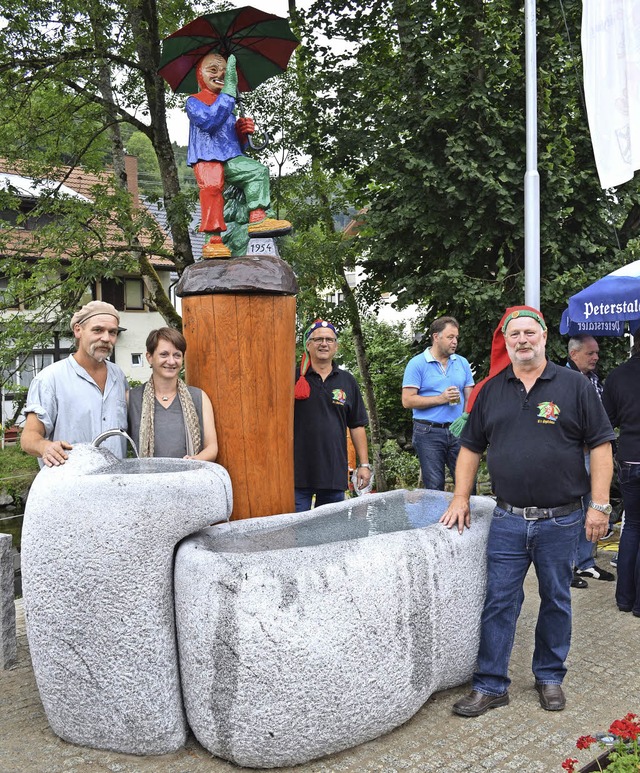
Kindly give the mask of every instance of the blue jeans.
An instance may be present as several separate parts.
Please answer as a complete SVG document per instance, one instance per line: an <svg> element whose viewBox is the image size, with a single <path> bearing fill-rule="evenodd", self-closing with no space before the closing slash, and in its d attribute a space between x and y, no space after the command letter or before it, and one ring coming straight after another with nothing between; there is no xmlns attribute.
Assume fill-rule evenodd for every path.
<svg viewBox="0 0 640 773"><path fill-rule="evenodd" d="M436 428L425 424L421 424L414 421L412 443L420 462L423 482L423 486L428 489L439 490L444 490L445 482L445 463L454 478L455 467L460 448L460 439L451 434L448 428Z"/></svg>
<svg viewBox="0 0 640 773"><path fill-rule="evenodd" d="M517 621L524 598L523 582L532 562L538 579L538 588L541 601L536 628L532 668L537 683L561 684L566 672L565 661L569 651L571 635L571 606L570 585L573 574L573 561L579 532L583 525L583 510L579 509L566 516L544 520L530 521L495 507L489 534L487 554L487 590L481 621L481 637L476 670L473 679L473 689L486 694L501 695L509 689L508 666L514 641Z"/></svg>
<svg viewBox="0 0 640 773"><path fill-rule="evenodd" d="M624 526L621 533L619 546L617 570L616 601L619 607L631 610L640 615L640 465L621 462L619 470L619 480L624 506Z"/></svg>
<svg viewBox="0 0 640 773"><path fill-rule="evenodd" d="M310 509L314 493L316 498L314 507L318 507L322 505L337 502L344 501L345 497L345 491L341 490L304 488L295 488L295 512L303 512Z"/></svg>
<svg viewBox="0 0 640 773"><path fill-rule="evenodd" d="M575 561L575 569L584 570L595 566L595 555L597 543L590 542L586 536L586 531L584 527L584 517L583 524L578 540ZM585 515L591 497L589 492L583 499L583 509Z"/></svg>

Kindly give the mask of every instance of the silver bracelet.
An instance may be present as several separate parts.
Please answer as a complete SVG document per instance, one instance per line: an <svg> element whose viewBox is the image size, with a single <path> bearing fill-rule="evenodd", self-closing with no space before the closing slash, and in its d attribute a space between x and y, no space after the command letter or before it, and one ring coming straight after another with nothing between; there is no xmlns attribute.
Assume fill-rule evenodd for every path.
<svg viewBox="0 0 640 773"><path fill-rule="evenodd" d="M362 463L358 465L358 468L366 468L371 470L372 468L371 464L367 463Z"/></svg>

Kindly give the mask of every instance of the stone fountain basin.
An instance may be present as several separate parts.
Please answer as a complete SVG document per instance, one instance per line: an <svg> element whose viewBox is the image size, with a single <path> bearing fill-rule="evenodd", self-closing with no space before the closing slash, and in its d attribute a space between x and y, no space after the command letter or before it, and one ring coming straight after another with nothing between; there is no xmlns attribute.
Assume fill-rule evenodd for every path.
<svg viewBox="0 0 640 773"><path fill-rule="evenodd" d="M119 461L107 449L77 444L63 467L43 468L33 483L26 505L22 538L22 574L28 641L36 680L48 721L54 731L65 740L85 746L137 754L160 754L177 750L185 743L187 731L180 686L173 603L173 561L176 543L204 526L228 519L232 508L231 482L225 469L213 463L176 459L130 459Z"/></svg>
<svg viewBox="0 0 640 773"><path fill-rule="evenodd" d="M267 768L297 764L374 739L407 721L435 692L469 681L475 665L486 578L486 545L494 501L487 497L472 497L472 526L461 535L437 523L452 495L421 490L372 495L307 512L240 521L202 530L183 541L176 553L174 590L182 687L188 722L200 743L215 755L246 767Z"/></svg>

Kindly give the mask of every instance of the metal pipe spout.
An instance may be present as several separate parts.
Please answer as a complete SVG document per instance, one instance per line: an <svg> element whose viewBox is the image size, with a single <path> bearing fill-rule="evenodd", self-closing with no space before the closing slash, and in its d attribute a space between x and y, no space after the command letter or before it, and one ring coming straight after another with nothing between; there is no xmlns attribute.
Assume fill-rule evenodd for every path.
<svg viewBox="0 0 640 773"><path fill-rule="evenodd" d="M137 458L140 458L136 444L127 432L118 428L114 428L106 431L100 434L92 441L91 445L94 447L98 447L103 441L112 436L119 435L125 438L130 444Z"/></svg>

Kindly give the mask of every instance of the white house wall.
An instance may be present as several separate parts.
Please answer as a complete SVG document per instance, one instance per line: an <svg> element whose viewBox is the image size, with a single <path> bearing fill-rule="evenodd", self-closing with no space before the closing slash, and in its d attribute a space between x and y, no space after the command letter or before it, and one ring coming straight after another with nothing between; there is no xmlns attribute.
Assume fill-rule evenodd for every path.
<svg viewBox="0 0 640 773"><path fill-rule="evenodd" d="M158 312L135 311L137 312L120 311L120 326L125 329L118 337L115 352L115 361L121 368L129 380L146 382L151 374L151 370L148 365L145 356L146 348L145 344L147 336L153 330L167 325L164 319ZM138 366L133 364L133 358L135 354L140 355L142 365Z"/></svg>

